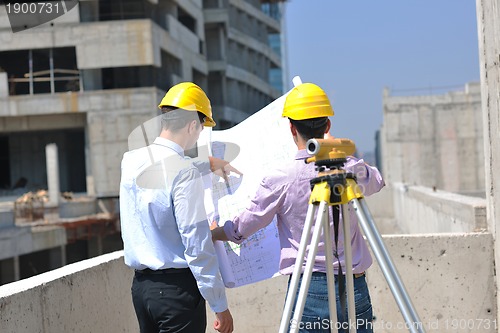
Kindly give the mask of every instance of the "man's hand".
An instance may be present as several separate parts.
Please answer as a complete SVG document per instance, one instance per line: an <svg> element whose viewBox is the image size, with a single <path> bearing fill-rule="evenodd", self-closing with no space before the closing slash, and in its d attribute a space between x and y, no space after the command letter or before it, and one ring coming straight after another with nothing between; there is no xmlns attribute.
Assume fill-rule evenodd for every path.
<svg viewBox="0 0 500 333"><path fill-rule="evenodd" d="M233 319L229 309L219 313L215 313L216 319L214 323L214 329L222 333L229 333L233 332L234 327L233 326Z"/></svg>
<svg viewBox="0 0 500 333"><path fill-rule="evenodd" d="M242 173L226 161L212 156L209 156L210 166L211 171L220 176L226 179L227 175L229 175L231 171L232 172L242 175Z"/></svg>

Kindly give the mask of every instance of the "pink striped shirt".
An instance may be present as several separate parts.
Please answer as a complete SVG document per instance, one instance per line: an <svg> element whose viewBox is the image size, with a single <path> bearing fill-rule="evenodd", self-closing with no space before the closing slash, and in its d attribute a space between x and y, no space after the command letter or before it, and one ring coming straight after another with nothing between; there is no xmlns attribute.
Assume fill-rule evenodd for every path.
<svg viewBox="0 0 500 333"><path fill-rule="evenodd" d="M305 150L299 150L294 161L272 172L263 179L255 195L245 210L232 221L225 221L224 230L230 241L239 243L272 222L274 216L277 216L277 226L279 233L281 251L280 258L280 273L285 275L292 274L296 258L308 207L311 190L310 185L310 180L318 175L314 163L304 164L304 158L310 157ZM368 165L361 159L349 156L344 168L347 172L351 172L356 176L358 185L366 196L379 191L385 184L378 169ZM362 235L355 212L349 204L350 215L353 273L361 273L371 266L372 259L365 241ZM313 271L325 272L325 251L323 238L321 239L318 248ZM342 223L339 227L338 247L341 264L345 274ZM332 246L335 247L331 209L330 211ZM334 259L335 274L338 272L338 260Z"/></svg>

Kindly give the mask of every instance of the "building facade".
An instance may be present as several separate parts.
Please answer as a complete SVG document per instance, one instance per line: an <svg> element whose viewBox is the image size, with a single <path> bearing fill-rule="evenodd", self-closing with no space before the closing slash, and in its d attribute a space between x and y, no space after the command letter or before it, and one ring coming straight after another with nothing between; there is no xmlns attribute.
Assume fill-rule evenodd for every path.
<svg viewBox="0 0 500 333"><path fill-rule="evenodd" d="M0 67L4 70L0 75L0 158L3 162L1 168L0 185L4 190L13 188L19 180L23 180L28 188L47 188L44 152L46 143L54 142L58 144L59 152L61 191L85 192L99 196L117 196L120 158L127 147L127 136L135 127L156 114L156 106L162 95L171 86L182 81L193 81L205 89L210 97L219 129L231 127L283 94L281 51L281 16L282 4L262 2L258 0L197 0L169 1L93 0L80 1L79 5L54 21L33 29L12 33L5 7L0 6Z"/></svg>
<svg viewBox="0 0 500 333"><path fill-rule="evenodd" d="M52 143L57 145L58 185L61 193L80 193L97 199L91 204L95 213L103 212L103 200L117 200L119 187L121 157L129 149L128 137L133 130L158 114L157 104L172 85L184 81L194 81L206 91L211 101L218 129L225 129L241 121L283 94L282 35L282 13L285 5L279 1L238 0L83 0L63 15L37 27L13 33L6 6L0 5L0 198L13 200L25 192L49 188L46 146ZM9 241L0 245L10 249L0 256L0 280L5 281L26 277L29 273L23 273L23 255L46 250L31 262L42 262L38 272L119 247L119 234L107 246L98 232L90 230L101 223L99 219L86 219L82 228L73 232L87 244L74 250L84 255L72 255L65 247L74 234L46 231L35 234L32 227L14 225L15 207L4 203L0 207L0 229ZM72 217L82 208L72 207L64 217L65 207L61 204L55 218ZM105 202L106 211L113 213L113 205ZM18 232L21 228L24 239L21 243ZM36 242L33 235L48 241Z"/></svg>

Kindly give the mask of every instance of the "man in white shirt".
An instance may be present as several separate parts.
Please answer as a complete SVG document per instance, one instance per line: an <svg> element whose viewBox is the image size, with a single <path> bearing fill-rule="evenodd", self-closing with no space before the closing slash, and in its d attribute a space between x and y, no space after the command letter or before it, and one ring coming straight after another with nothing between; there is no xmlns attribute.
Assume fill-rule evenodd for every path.
<svg viewBox="0 0 500 333"><path fill-rule="evenodd" d="M218 263L213 244L204 206L204 192L202 179L203 163L196 165L183 153L195 145L204 126L215 126L209 101L202 89L193 83L185 82L172 87L166 94L159 106L162 111L162 131L151 145L124 153L121 166L122 172L120 187L120 211L125 263L136 271L132 284L132 297L141 332L165 332L204 333L206 328L205 299L215 314L214 328L223 333L231 333L233 329L233 320L227 304L224 285L220 276ZM210 172L206 162L205 171Z"/></svg>

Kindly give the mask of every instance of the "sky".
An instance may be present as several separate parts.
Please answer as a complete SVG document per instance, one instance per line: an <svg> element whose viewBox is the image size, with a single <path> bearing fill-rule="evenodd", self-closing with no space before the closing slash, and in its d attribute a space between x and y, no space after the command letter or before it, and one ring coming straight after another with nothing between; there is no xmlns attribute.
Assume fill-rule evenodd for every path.
<svg viewBox="0 0 500 333"><path fill-rule="evenodd" d="M301 76L302 82L312 82L321 87L329 97L335 112L332 122L332 135L336 137L349 138L355 142L359 152L365 153L375 150L375 132L380 129L383 121L382 95L384 87L391 89L391 95L427 95L462 89L467 82L479 82L479 58L475 0L381 0L375 1L363 0L289 0L286 6L285 19L289 84L288 88L292 87L291 80L295 75Z"/></svg>

